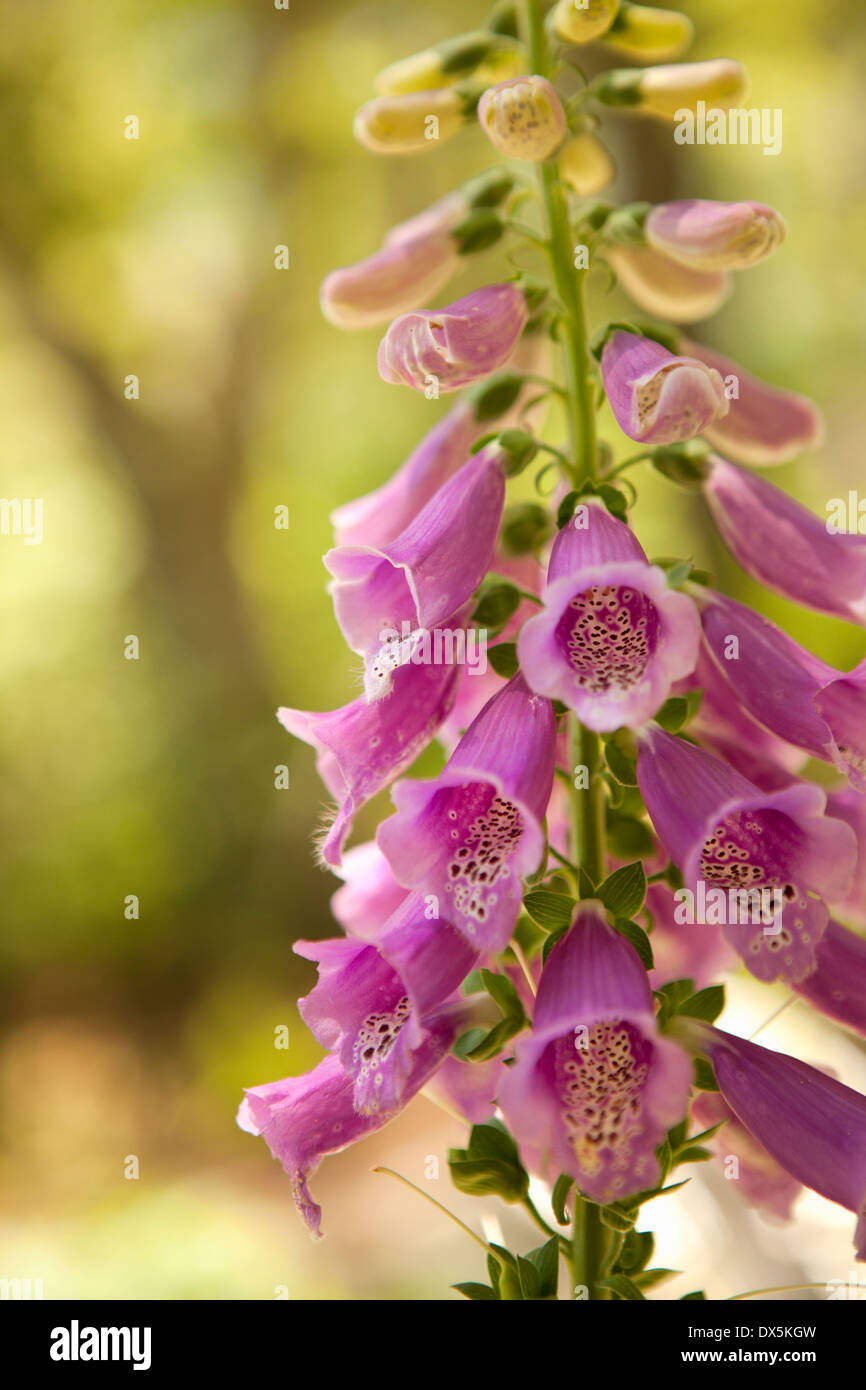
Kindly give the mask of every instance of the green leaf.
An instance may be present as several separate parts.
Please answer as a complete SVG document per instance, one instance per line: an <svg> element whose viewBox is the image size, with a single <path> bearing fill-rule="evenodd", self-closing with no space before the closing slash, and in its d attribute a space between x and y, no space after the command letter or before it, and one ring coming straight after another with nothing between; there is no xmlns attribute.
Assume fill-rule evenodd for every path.
<svg viewBox="0 0 866 1390"><path fill-rule="evenodd" d="M459 1036L452 1049L453 1054L463 1060L467 1059L472 1050L482 1042L487 1036L486 1029L479 1027L474 1027Z"/></svg>
<svg viewBox="0 0 866 1390"><path fill-rule="evenodd" d="M668 479L686 487L700 488L708 472L707 459L711 451L709 445L699 437L682 443L660 446L653 450L651 457L653 466Z"/></svg>
<svg viewBox="0 0 866 1390"><path fill-rule="evenodd" d="M704 1291L699 1290L697 1291L693 1291L683 1295L679 1301L706 1301L707 1296Z"/></svg>
<svg viewBox="0 0 866 1390"><path fill-rule="evenodd" d="M602 1223L610 1229L620 1232L627 1232L634 1226L638 1215L637 1211L629 1211L622 1203L613 1203L599 1208L599 1213Z"/></svg>
<svg viewBox="0 0 866 1390"><path fill-rule="evenodd" d="M661 1267L641 1271L634 1276L634 1282L638 1288L643 1289L652 1287L682 1272Z"/></svg>
<svg viewBox="0 0 866 1390"><path fill-rule="evenodd" d="M582 494L577 491L571 491L566 494L558 508L556 520L557 529L562 530L567 526L573 517L576 504Z"/></svg>
<svg viewBox="0 0 866 1390"><path fill-rule="evenodd" d="M705 1091L718 1092L720 1088L717 1083L710 1063L705 1058L696 1058L694 1062L695 1084L698 1089Z"/></svg>
<svg viewBox="0 0 866 1390"><path fill-rule="evenodd" d="M634 736L629 729L621 729L616 731L605 741L604 750L608 768L616 780L626 786L637 786L636 764L637 756L637 748Z"/></svg>
<svg viewBox="0 0 866 1390"><path fill-rule="evenodd" d="M518 1255L517 1260L521 1292L523 1299L527 1301L533 1301L540 1299L540 1282L538 1272L534 1265L527 1259L522 1256Z"/></svg>
<svg viewBox="0 0 866 1390"><path fill-rule="evenodd" d="M522 1030L524 1021L511 1018L505 1018L480 1038L464 1055L464 1060L476 1063L486 1061L498 1055L509 1040Z"/></svg>
<svg viewBox="0 0 866 1390"><path fill-rule="evenodd" d="M614 1274L601 1283L601 1287L610 1289L618 1299L625 1301L645 1301L644 1295L636 1284L624 1274Z"/></svg>
<svg viewBox="0 0 866 1390"><path fill-rule="evenodd" d="M532 1265L536 1271L538 1283L538 1298L545 1299L555 1298L558 1284L560 1249L558 1237L553 1236L545 1243L529 1252L526 1258Z"/></svg>
<svg viewBox="0 0 866 1390"><path fill-rule="evenodd" d="M668 698L655 715L655 721L665 730L672 733L678 732L686 722L689 716L689 705L687 699L683 697L675 696Z"/></svg>
<svg viewBox="0 0 866 1390"><path fill-rule="evenodd" d="M635 861L616 870L605 879L598 889L598 896L614 916L629 919L641 909L646 896L646 878L643 865L640 861Z"/></svg>
<svg viewBox="0 0 866 1390"><path fill-rule="evenodd" d="M500 544L504 554L512 556L526 554L539 549L551 535L552 525L550 517L545 508L535 502L521 502L510 506L505 513L500 533Z"/></svg>
<svg viewBox="0 0 866 1390"><path fill-rule="evenodd" d="M541 927L548 931L555 931L569 926L576 904L574 899L568 896L539 889L528 893L523 901L523 906L528 915Z"/></svg>
<svg viewBox="0 0 866 1390"><path fill-rule="evenodd" d="M472 614L473 620L489 634L497 633L502 629L517 609L521 601L519 592L516 586L507 582L496 582L482 585L478 593L476 606Z"/></svg>
<svg viewBox="0 0 866 1390"><path fill-rule="evenodd" d="M523 376L512 372L504 371L494 375L472 389L468 394L468 398L474 406L476 420L480 423L497 418L506 413L515 403L523 385Z"/></svg>
<svg viewBox="0 0 866 1390"><path fill-rule="evenodd" d="M450 231L456 242L459 254L464 255L477 253L496 243L502 237L505 227L500 215L492 208L479 207L474 209L456 226Z"/></svg>
<svg viewBox="0 0 866 1390"><path fill-rule="evenodd" d="M617 1264L619 1269L626 1274L633 1275L643 1269L651 1257L654 1249L654 1235L650 1232L641 1232L631 1229L626 1234Z"/></svg>
<svg viewBox="0 0 866 1390"><path fill-rule="evenodd" d="M685 1016L699 1019L711 1023L715 1021L721 1013L725 1005L725 990L723 985L715 985L701 990L685 999L679 1006L678 1013Z"/></svg>
<svg viewBox="0 0 866 1390"><path fill-rule="evenodd" d="M679 589L682 585L691 575L693 567L691 557L678 562L670 567L667 571L667 587L674 589Z"/></svg>
<svg viewBox="0 0 866 1390"><path fill-rule="evenodd" d="M522 1024L525 1020L525 1014L522 1002L514 984L506 975L496 973L483 968L480 973L483 986L499 1007L506 1018L518 1019Z"/></svg>
<svg viewBox="0 0 866 1390"><path fill-rule="evenodd" d="M654 959L650 940L646 932L635 921L616 917L613 924L616 930L627 939L634 948L646 970L654 969Z"/></svg>
<svg viewBox="0 0 866 1390"><path fill-rule="evenodd" d="M546 965L548 957L551 951L555 946L566 934L570 927L565 925L549 934L544 943L542 951L542 964Z"/></svg>
<svg viewBox="0 0 866 1390"><path fill-rule="evenodd" d="M581 900L594 899L597 895L597 889L582 865L578 867L578 881L579 893Z"/></svg>
<svg viewBox="0 0 866 1390"><path fill-rule="evenodd" d="M711 1151L701 1146L694 1145L683 1149L677 1152L675 1159L676 1164L692 1162L706 1161L712 1157Z"/></svg>
<svg viewBox="0 0 866 1390"><path fill-rule="evenodd" d="M515 1142L501 1123L495 1120L485 1124L472 1126L467 1149L450 1149L448 1159L452 1180L458 1189L471 1195L497 1195L509 1202L521 1201L528 1193L529 1177L521 1163Z"/></svg>
<svg viewBox="0 0 866 1390"><path fill-rule="evenodd" d="M484 1284L468 1282L454 1284L450 1286L471 1301L498 1301L498 1293L491 1287Z"/></svg>
<svg viewBox="0 0 866 1390"><path fill-rule="evenodd" d="M506 679L510 679L518 670L516 643L500 643L488 648L487 653L488 660L495 673Z"/></svg>
<svg viewBox="0 0 866 1390"><path fill-rule="evenodd" d="M556 1181L551 1197L551 1205L557 1221L561 1225L567 1225L570 1219L565 1207L565 1202L574 1183L574 1179L566 1174L561 1174Z"/></svg>

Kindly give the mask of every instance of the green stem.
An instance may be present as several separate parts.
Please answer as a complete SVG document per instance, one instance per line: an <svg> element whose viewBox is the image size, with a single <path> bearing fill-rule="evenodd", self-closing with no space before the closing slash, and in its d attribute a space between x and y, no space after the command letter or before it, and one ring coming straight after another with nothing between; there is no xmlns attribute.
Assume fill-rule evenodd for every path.
<svg viewBox="0 0 866 1390"><path fill-rule="evenodd" d="M586 270L576 269L568 207L555 161L547 161L539 167L539 179L549 231L549 252L557 295L564 312L564 335L566 410L572 458L569 470L574 487L597 478L597 459L594 387L589 349L584 293ZM605 878L606 848L604 786L600 773L601 756L598 736L570 716L572 779L575 766L588 768L588 788L578 789L572 781L571 802L575 863L583 867L596 886ZM607 1234L596 1206L581 1199L576 1192L571 1257L572 1285L587 1287L590 1299L602 1299L607 1295L598 1286L608 1247ZM524 27L532 71L540 76L548 76L549 56L541 0L523 0Z"/></svg>

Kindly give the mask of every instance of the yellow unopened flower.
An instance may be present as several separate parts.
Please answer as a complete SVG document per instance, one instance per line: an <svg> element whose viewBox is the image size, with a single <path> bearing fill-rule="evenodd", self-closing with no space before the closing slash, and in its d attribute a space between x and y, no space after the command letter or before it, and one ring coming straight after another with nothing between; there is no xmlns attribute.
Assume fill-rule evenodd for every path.
<svg viewBox="0 0 866 1390"><path fill-rule="evenodd" d="M616 17L620 0L559 0L553 14L554 31L560 39L573 44L589 43L605 34Z"/></svg>
<svg viewBox="0 0 866 1390"><path fill-rule="evenodd" d="M451 87L375 98L364 104L357 113L353 125L354 137L368 149L379 154L408 154L436 148L438 144L456 134L464 124L468 113L466 100Z"/></svg>
<svg viewBox="0 0 866 1390"><path fill-rule="evenodd" d="M694 35L694 27L689 17L679 12L631 3L627 0L622 0L619 11L611 27L604 35L604 42L625 56L648 62L661 62L677 58L690 46Z"/></svg>
<svg viewBox="0 0 866 1390"><path fill-rule="evenodd" d="M600 140L590 131L580 131L566 142L559 157L559 170L562 178L581 197L593 195L608 185L615 178L616 170L613 158Z"/></svg>
<svg viewBox="0 0 866 1390"><path fill-rule="evenodd" d="M484 85L520 74L526 65L518 51L505 40L487 31L475 31L448 40L393 63L379 73L375 82L375 90L379 96L401 95L419 91L451 87L472 74Z"/></svg>
<svg viewBox="0 0 866 1390"><path fill-rule="evenodd" d="M592 83L592 94L605 104L674 120L684 111L696 112L699 102L721 110L738 105L745 97L748 85L746 72L741 64L732 59L717 59L701 62L630 69L615 69L604 73Z"/></svg>

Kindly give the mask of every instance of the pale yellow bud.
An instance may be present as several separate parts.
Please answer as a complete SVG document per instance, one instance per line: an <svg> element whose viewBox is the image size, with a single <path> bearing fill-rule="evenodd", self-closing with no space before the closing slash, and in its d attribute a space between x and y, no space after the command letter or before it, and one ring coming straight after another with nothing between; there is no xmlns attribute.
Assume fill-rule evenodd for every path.
<svg viewBox="0 0 866 1390"><path fill-rule="evenodd" d="M466 102L454 89L444 88L376 98L368 102L357 112L353 125L354 137L368 149L379 154L408 154L434 149L461 129L466 120Z"/></svg>
<svg viewBox="0 0 866 1390"><path fill-rule="evenodd" d="M738 61L727 59L717 59L703 62L656 67L645 69L640 85L639 109L669 119L675 119L679 110L695 110L699 101L723 109L738 105L745 98L748 88L747 73Z"/></svg>
<svg viewBox="0 0 866 1390"><path fill-rule="evenodd" d="M669 10L629 3L623 0L617 17L604 37L604 42L625 56L647 62L662 62L678 58L691 44L694 34L694 26L687 15Z"/></svg>
<svg viewBox="0 0 866 1390"><path fill-rule="evenodd" d="M615 19L619 5L619 0L559 0L553 14L553 25L556 35L566 42L574 44L589 43L605 34Z"/></svg>
<svg viewBox="0 0 866 1390"><path fill-rule="evenodd" d="M576 134L567 141L559 157L559 167L560 175L576 194L582 197L593 195L608 185L615 178L616 170L613 158L599 139L590 131L584 131Z"/></svg>

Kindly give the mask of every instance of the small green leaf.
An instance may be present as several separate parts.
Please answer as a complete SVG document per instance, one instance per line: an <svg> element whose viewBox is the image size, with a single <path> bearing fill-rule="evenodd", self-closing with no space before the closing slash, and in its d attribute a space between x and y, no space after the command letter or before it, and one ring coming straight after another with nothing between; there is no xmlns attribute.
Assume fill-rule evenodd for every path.
<svg viewBox="0 0 866 1390"><path fill-rule="evenodd" d="M636 1284L624 1274L615 1274L601 1282L601 1287L608 1288L619 1299L625 1301L645 1301L644 1295Z"/></svg>
<svg viewBox="0 0 866 1390"><path fill-rule="evenodd" d="M690 558L678 562L672 566L667 570L667 587L678 590L689 577L692 572L692 560Z"/></svg>
<svg viewBox="0 0 866 1390"><path fill-rule="evenodd" d="M519 591L515 585L505 582L482 585L478 592L476 606L472 614L473 620L490 635L501 631L518 607L521 601Z"/></svg>
<svg viewBox="0 0 866 1390"><path fill-rule="evenodd" d="M650 1288L682 1272L681 1271L658 1267L640 1272L634 1276L634 1282L639 1289Z"/></svg>
<svg viewBox="0 0 866 1390"><path fill-rule="evenodd" d="M479 423L498 418L504 414L514 405L523 386L523 377L513 372L504 371L494 375L472 389L468 394L468 398L474 406L475 418Z"/></svg>
<svg viewBox="0 0 866 1390"><path fill-rule="evenodd" d="M578 879L579 893L581 900L594 899L597 895L597 889L587 873L583 866L579 866L578 873Z"/></svg>
<svg viewBox="0 0 866 1390"><path fill-rule="evenodd" d="M695 1084L698 1089L705 1091L718 1092L720 1088L717 1083L710 1063L705 1058L696 1058L694 1062Z"/></svg>
<svg viewBox="0 0 866 1390"><path fill-rule="evenodd" d="M464 1060L476 1063L486 1061L498 1055L509 1041L513 1037L523 1029L523 1021L505 1017L488 1032L468 1051L464 1055Z"/></svg>
<svg viewBox="0 0 866 1390"><path fill-rule="evenodd" d="M699 1290L697 1291L693 1291L683 1295L679 1301L706 1301L707 1296L704 1291Z"/></svg>
<svg viewBox="0 0 866 1390"><path fill-rule="evenodd" d="M633 1275L643 1269L651 1257L654 1249L654 1238L651 1232L641 1232L631 1229L626 1234L618 1261L618 1266L621 1271L629 1275Z"/></svg>
<svg viewBox="0 0 866 1390"><path fill-rule="evenodd" d="M630 1211L623 1205L619 1203L613 1203L599 1208L599 1213L602 1223L610 1229L620 1232L630 1231L637 1219L638 1213Z"/></svg>
<svg viewBox="0 0 866 1390"><path fill-rule="evenodd" d="M479 207L471 211L451 232L456 242L459 254L464 255L477 253L496 243L502 236L505 229L500 215L493 208Z"/></svg>
<svg viewBox="0 0 866 1390"><path fill-rule="evenodd" d="M611 854L616 858L626 860L647 856L653 852L655 843L651 830L646 823L633 817L609 812L607 817L608 845ZM615 784L621 787L620 783Z"/></svg>
<svg viewBox="0 0 866 1390"><path fill-rule="evenodd" d="M725 990L723 985L715 985L701 990L685 999L678 1008L678 1014L712 1023L718 1018L725 1006Z"/></svg>
<svg viewBox="0 0 866 1390"><path fill-rule="evenodd" d="M455 1284L450 1286L471 1301L498 1301L498 1294L494 1289L487 1285L469 1282Z"/></svg>
<svg viewBox="0 0 866 1390"><path fill-rule="evenodd" d="M566 494L558 508L556 520L557 529L562 530L568 525L574 514L575 507L581 495L579 491L571 491Z"/></svg>
<svg viewBox="0 0 866 1390"><path fill-rule="evenodd" d="M521 502L510 506L505 513L500 533L500 544L503 552L510 556L526 554L538 550L550 536L552 528L550 517L545 508L534 502Z"/></svg>
<svg viewBox="0 0 866 1390"><path fill-rule="evenodd" d="M506 679L511 679L518 670L516 643L499 643L488 648L487 652L488 660L495 673Z"/></svg>
<svg viewBox="0 0 866 1390"><path fill-rule="evenodd" d="M522 1024L525 1020L525 1014L522 1002L514 984L506 975L498 974L487 969L482 969L480 973L483 986L499 1007L505 1017L519 1020Z"/></svg>
<svg viewBox="0 0 866 1390"><path fill-rule="evenodd" d="M544 1299L555 1298L558 1284L560 1248L558 1237L553 1236L545 1243L529 1252L526 1259L535 1269L537 1276L537 1298Z"/></svg>
<svg viewBox="0 0 866 1390"><path fill-rule="evenodd" d="M665 730L672 733L678 732L686 722L689 716L689 704L686 698L675 696L668 699L655 714L655 721Z"/></svg>
<svg viewBox="0 0 866 1390"><path fill-rule="evenodd" d="M629 941L636 951L645 969L650 970L654 968L654 959L650 940L646 932L635 921L617 917L613 924L616 930Z"/></svg>
<svg viewBox="0 0 866 1390"><path fill-rule="evenodd" d="M678 1151L674 1162L678 1164L683 1163L706 1161L712 1157L711 1151L701 1146L694 1145Z"/></svg>
<svg viewBox="0 0 866 1390"><path fill-rule="evenodd" d="M651 454L653 466L668 479L686 487L701 488L708 470L706 461L711 451L709 445L699 437L685 442L657 447Z"/></svg>
<svg viewBox="0 0 866 1390"><path fill-rule="evenodd" d="M646 896L646 878L643 865L640 861L635 861L614 871L598 888L598 896L614 916L629 919L641 909Z"/></svg>
<svg viewBox="0 0 866 1390"><path fill-rule="evenodd" d="M576 903L574 899L568 896L539 889L528 893L523 901L523 906L528 915L541 927L548 931L555 931L566 927L570 924Z"/></svg>

